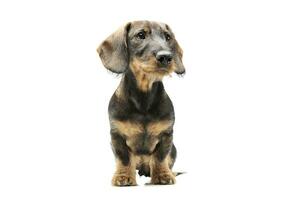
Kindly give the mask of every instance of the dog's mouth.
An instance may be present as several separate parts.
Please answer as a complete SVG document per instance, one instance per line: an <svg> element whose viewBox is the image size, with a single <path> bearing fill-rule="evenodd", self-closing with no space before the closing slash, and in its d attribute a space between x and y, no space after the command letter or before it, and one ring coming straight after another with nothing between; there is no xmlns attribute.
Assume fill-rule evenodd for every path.
<svg viewBox="0 0 290 200"><path fill-rule="evenodd" d="M173 72L174 70L174 63L171 63L167 66L162 66L155 62L153 63L148 64L146 63L145 65L141 65L143 71L147 73L156 73L162 75L167 75Z"/></svg>
<svg viewBox="0 0 290 200"><path fill-rule="evenodd" d="M143 68L143 71L147 73L170 73L170 70L165 68L151 67L149 68L151 69L145 68Z"/></svg>
<svg viewBox="0 0 290 200"><path fill-rule="evenodd" d="M165 75L163 76L171 74L174 70L174 65L171 65L167 67L163 67L157 66L153 67L143 68L143 71L147 73L154 74Z"/></svg>
<svg viewBox="0 0 290 200"><path fill-rule="evenodd" d="M157 63L155 59L156 58L151 58L146 61L142 61L135 59L133 60L132 65L135 69L143 71L145 73L152 75L157 74L155 75L163 76L171 74L174 70L175 66L175 62L170 63L168 66L162 66Z"/></svg>

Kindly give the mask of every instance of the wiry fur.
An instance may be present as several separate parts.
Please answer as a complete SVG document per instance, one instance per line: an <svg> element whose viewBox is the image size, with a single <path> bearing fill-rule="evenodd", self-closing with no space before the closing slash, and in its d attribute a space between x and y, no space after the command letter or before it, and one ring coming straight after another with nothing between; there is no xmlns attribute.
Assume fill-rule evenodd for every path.
<svg viewBox="0 0 290 200"><path fill-rule="evenodd" d="M175 119L173 105L164 88L162 81L163 77L173 72L180 74L184 74L185 70L182 63L182 51L168 25L160 23L145 21L136 21L128 23L111 35L99 46L97 50L104 65L107 69L115 73L122 74L122 79L118 87L112 97L109 104L109 114L111 129L112 148L116 158L116 170L111 183L116 186L128 186L137 184L135 177L137 168L139 175L151 176L151 184L174 184L176 174L171 171L176 158L176 149L173 143L173 127ZM165 50L171 53L173 60L164 67L160 65L160 60L157 60L156 53L161 50ZM144 33L144 38L138 39L138 35L140 31Z"/></svg>

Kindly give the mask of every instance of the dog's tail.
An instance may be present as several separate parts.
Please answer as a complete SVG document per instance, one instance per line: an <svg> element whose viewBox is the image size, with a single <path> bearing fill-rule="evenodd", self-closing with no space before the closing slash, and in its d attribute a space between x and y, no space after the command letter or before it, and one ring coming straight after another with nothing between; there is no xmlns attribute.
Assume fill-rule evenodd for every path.
<svg viewBox="0 0 290 200"><path fill-rule="evenodd" d="M174 175L177 176L184 174L186 174L186 172L173 172Z"/></svg>

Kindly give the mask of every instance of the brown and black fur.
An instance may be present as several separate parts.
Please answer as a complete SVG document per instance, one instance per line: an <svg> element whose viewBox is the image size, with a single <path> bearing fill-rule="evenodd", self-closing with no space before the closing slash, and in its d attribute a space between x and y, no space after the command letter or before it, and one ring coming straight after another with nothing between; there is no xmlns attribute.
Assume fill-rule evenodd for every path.
<svg viewBox="0 0 290 200"><path fill-rule="evenodd" d="M175 175L171 170L176 158L176 149L173 142L174 109L172 103L165 90L162 81L163 77L173 72L180 74L184 74L185 70L182 63L182 51L168 25L160 23L145 21L136 21L128 23L111 35L101 44L97 50L103 63L106 68L115 73L122 74L122 79L119 86L111 98L109 105L109 114L111 130L111 142L113 151L116 158L116 170L111 183L116 186L125 186L136 185L136 168L138 171L139 175L151 176L151 184L175 184Z"/></svg>

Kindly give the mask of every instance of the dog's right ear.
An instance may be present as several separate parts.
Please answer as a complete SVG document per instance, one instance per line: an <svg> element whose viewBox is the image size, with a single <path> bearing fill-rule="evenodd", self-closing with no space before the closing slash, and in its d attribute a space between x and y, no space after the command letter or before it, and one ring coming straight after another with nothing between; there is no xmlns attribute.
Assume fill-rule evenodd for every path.
<svg viewBox="0 0 290 200"><path fill-rule="evenodd" d="M97 49L97 51L101 59L104 66L111 71L119 74L125 72L129 64L129 56L127 46L127 35L131 25L131 23L127 23L126 25L121 27L117 31L112 34L104 41L102 43Z"/></svg>

